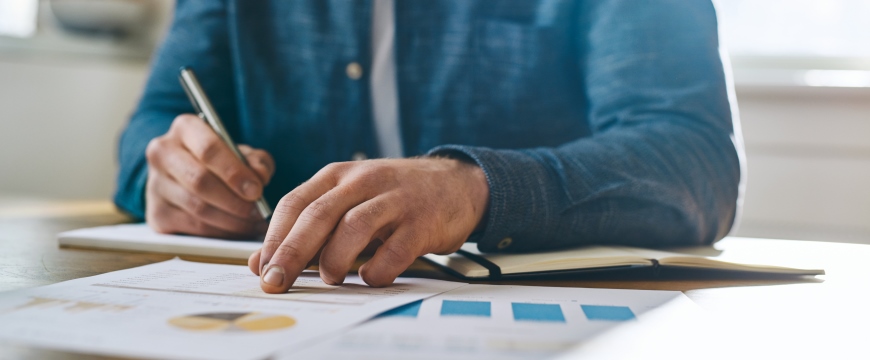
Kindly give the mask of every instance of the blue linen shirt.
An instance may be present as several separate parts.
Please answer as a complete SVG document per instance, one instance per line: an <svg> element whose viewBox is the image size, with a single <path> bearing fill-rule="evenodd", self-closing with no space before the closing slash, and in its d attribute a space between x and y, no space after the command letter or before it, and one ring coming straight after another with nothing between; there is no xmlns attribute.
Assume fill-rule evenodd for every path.
<svg viewBox="0 0 870 360"><path fill-rule="evenodd" d="M741 172L738 153L743 152L735 130L719 46L715 10L710 0L594 0L430 0L396 2L395 58L402 141L405 155L445 154L473 160L484 170L491 192L484 230L472 237L482 251L532 251L596 243L653 246L709 244L725 236L735 221ZM143 97L120 140L118 188L114 201L120 208L141 219L144 215L144 192L148 169L144 153L149 140L165 133L176 115L193 111L176 77L179 66L193 66L234 140L270 151L278 167L264 195L273 204L328 163L349 160L355 152L378 156L372 116L368 70L371 64L371 1L325 0L179 0L170 32L156 57ZM344 71L351 61L360 64L364 72L360 79L349 78Z"/></svg>

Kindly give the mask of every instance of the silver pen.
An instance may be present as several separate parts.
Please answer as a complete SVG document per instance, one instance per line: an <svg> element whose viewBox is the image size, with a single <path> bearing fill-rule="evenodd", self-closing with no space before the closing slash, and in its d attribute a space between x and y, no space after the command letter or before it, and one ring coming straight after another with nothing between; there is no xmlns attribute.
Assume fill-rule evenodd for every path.
<svg viewBox="0 0 870 360"><path fill-rule="evenodd" d="M206 121L214 131L231 150L245 165L249 165L245 158L238 149L226 130L223 124L201 86L192 69L188 67L181 67L179 75L179 79L190 101L199 117ZM256 202L257 209L265 220L272 214L272 210L264 198L260 197Z"/></svg>

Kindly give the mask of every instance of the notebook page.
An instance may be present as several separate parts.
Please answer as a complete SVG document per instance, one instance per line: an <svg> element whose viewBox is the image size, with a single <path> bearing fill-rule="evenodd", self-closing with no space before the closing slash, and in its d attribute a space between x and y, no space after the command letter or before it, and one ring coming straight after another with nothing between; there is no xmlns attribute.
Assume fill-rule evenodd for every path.
<svg viewBox="0 0 870 360"><path fill-rule="evenodd" d="M640 254L629 251L622 247L594 246L566 250L521 254L483 254L478 251L475 244L463 244L462 250L481 256L500 267L503 274L574 269L616 266L643 265L651 265L649 258Z"/></svg>
<svg viewBox="0 0 870 360"><path fill-rule="evenodd" d="M238 240L228 240L191 236L159 234L150 229L147 224L124 224L74 230L58 234L59 245L68 246L121 250L166 253L178 255L191 255L243 259L247 259L249 255L262 246L262 239L250 241Z"/></svg>

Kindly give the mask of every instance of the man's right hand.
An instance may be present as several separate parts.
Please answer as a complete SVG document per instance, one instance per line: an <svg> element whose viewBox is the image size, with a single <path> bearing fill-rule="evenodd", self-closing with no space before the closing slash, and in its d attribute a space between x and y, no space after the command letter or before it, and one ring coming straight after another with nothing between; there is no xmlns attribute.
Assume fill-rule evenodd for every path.
<svg viewBox="0 0 870 360"><path fill-rule="evenodd" d="M256 209L254 201L262 196L263 188L270 180L274 172L274 159L265 151L240 145L239 149L251 166L246 166L203 120L193 114L182 114L175 119L169 131L164 135L153 139L148 145L146 152L149 169L146 190L146 221L155 231L163 233L178 233L211 237L232 238L250 237L264 233L268 226Z"/></svg>

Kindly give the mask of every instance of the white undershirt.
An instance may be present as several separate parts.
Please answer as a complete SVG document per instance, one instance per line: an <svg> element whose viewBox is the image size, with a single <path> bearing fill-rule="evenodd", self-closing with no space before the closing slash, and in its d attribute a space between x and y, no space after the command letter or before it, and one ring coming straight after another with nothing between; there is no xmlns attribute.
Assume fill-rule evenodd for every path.
<svg viewBox="0 0 870 360"><path fill-rule="evenodd" d="M371 93L374 124L380 152L382 157L393 158L403 158L402 141L400 135L400 128L398 112L398 102L394 53L395 24L393 0L374 0L371 37L373 59L370 80Z"/></svg>

